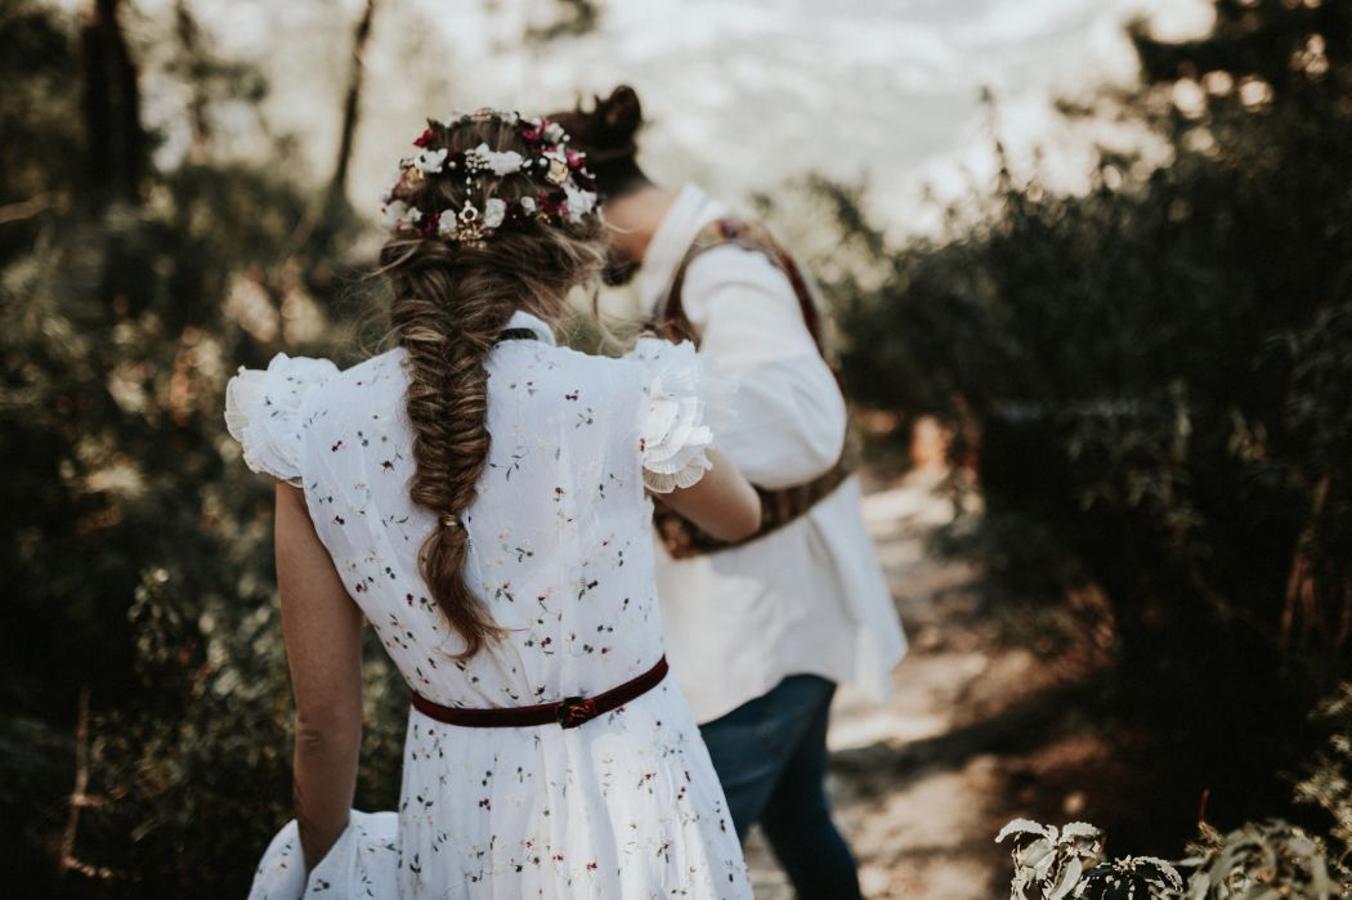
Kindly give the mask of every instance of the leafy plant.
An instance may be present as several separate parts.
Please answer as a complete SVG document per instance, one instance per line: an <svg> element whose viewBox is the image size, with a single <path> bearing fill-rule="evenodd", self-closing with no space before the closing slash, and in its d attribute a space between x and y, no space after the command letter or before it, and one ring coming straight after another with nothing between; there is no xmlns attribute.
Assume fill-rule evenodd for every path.
<svg viewBox="0 0 1352 900"><path fill-rule="evenodd" d="M1126 857L1102 864L1087 873L1071 896L1087 900L1144 900L1144 898L1177 896L1183 887L1183 881L1176 868L1168 862L1152 857Z"/></svg>
<svg viewBox="0 0 1352 900"><path fill-rule="evenodd" d="M1352 880L1339 885L1331 871L1323 844L1297 827L1277 820L1248 824L1224 836L1203 822L1201 838L1190 847L1191 856L1175 864L1149 855L1103 860L1103 835L1095 826L1081 822L1070 823L1061 830L1026 819L1016 819L1004 826L995 841L1014 838L1011 900L1250 900L1277 900L1294 897L1303 900L1329 900L1352 888ZM1179 870L1192 872L1186 880Z"/></svg>
<svg viewBox="0 0 1352 900"><path fill-rule="evenodd" d="M1319 750L1308 769L1308 775L1296 785L1297 800L1319 806L1328 814L1333 823L1330 833L1332 841L1339 850L1334 859L1340 868L1347 869L1352 856L1352 681L1342 683L1337 691L1321 703L1313 718L1328 729L1330 734L1324 747Z"/></svg>
<svg viewBox="0 0 1352 900"><path fill-rule="evenodd" d="M1262 898L1307 898L1311 900L1330 900L1337 896L1345 896L1333 879L1324 844L1297 827L1275 820L1261 823L1250 823L1224 836L1203 824L1201 840L1191 848L1192 855L1181 864L1194 870L1185 896L1190 900L1258 900Z"/></svg>
<svg viewBox="0 0 1352 900"><path fill-rule="evenodd" d="M1026 819L1015 819L1004 826L996 838L997 844L1012 838L1013 846L1014 875L1011 884L1011 899L1016 900L1060 900L1071 896L1086 870L1099 865L1103 854L1102 833L1094 826L1081 822L1072 822L1059 829Z"/></svg>

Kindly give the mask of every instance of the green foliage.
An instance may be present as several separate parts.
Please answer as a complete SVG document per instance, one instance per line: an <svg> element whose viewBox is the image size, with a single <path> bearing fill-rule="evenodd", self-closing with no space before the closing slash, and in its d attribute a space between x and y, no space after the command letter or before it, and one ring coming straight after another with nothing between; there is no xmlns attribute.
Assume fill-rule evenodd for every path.
<svg viewBox="0 0 1352 900"><path fill-rule="evenodd" d="M1102 832L1085 822L1069 823L1061 829L1020 818L1005 825L995 841L1012 840L1011 856L1014 868L1010 891L1011 900L1240 900L1292 897L1307 900L1331 900L1352 887L1348 874L1329 862L1323 843L1288 823L1277 820L1247 824L1225 835L1202 823L1200 838L1189 847L1190 857L1175 863L1152 857L1136 856L1105 860Z"/></svg>
<svg viewBox="0 0 1352 900"><path fill-rule="evenodd" d="M998 844L1010 839L1012 845L1011 856L1015 866L1009 894L1013 900L1063 900L1080 884L1085 871L1101 862L1103 854L1102 834L1097 828L1082 822L1071 822L1060 829L1024 819L1016 819L1006 824L995 839Z"/></svg>
<svg viewBox="0 0 1352 900"><path fill-rule="evenodd" d="M1329 733L1327 741L1314 758L1305 778L1296 787L1297 799L1314 804L1326 811L1333 822L1330 839L1337 850L1336 859L1343 868L1352 868L1352 682L1344 682L1335 693L1321 703L1315 715Z"/></svg>
<svg viewBox="0 0 1352 900"><path fill-rule="evenodd" d="M838 210L846 251L885 252L884 270L845 275L829 288L842 315L846 383L858 401L908 418L936 414L953 429L955 463L973 465L986 510L967 538L1007 597L1034 594L1059 605L1065 589L1093 581L1106 595L1116 635L1115 709L1150 734L1163 794L1197 797L1210 788L1213 814L1240 822L1287 798L1276 771L1296 766L1318 737L1304 715L1346 669L1352 601L1352 168L1352 24L1345 4L1302 5L1262 2L1219 2L1216 33L1187 45L1162 45L1134 31L1147 77L1138 92L1101 100L1102 110L1145 125L1172 149L1169 164L1151 171L1138 160L1105 151L1089 194L1070 197L1005 172L982 207L953 212L949 234L896 247L863 217L853 192L826 184L818 191ZM1178 837L1194 807L1185 801L1169 821ZM1159 822L1133 836L1158 841Z"/></svg>
<svg viewBox="0 0 1352 900"><path fill-rule="evenodd" d="M1330 865L1324 845L1301 829L1281 821L1249 823L1224 836L1204 825L1200 841L1191 848L1192 856L1180 864L1192 870L1186 896L1192 900L1243 900L1265 896L1309 898L1313 900L1332 900L1352 887L1344 871L1341 887L1335 880L1336 868Z"/></svg>
<svg viewBox="0 0 1352 900"><path fill-rule="evenodd" d="M236 363L261 364L275 351L325 351L335 331L325 324L339 290L352 219L345 209L298 245L296 225L314 214L313 192L275 175L287 167L198 160L141 177L136 202L106 198L83 163L93 132L69 76L91 45L76 40L75 23L31 2L0 10L5 91L0 104L0 449L11 472L0 495L1 560L10 596L0 612L7 647L1 656L0 819L9 867L41 885L54 879L60 854L70 854L62 891L71 896L168 896L192 884L222 895L242 895L251 874L249 863L290 813L290 703L272 580L270 487L244 469L220 415L224 384ZM389 808L397 796L404 702L398 680L382 656L368 670L368 730L358 803ZM240 103L239 74L210 67L221 79L198 78L205 116L219 84L223 99ZM67 806L79 770L88 780L73 828ZM185 49L170 69L198 77ZM245 79L247 103L261 96L256 80ZM89 697L88 720L76 716L82 694Z"/></svg>

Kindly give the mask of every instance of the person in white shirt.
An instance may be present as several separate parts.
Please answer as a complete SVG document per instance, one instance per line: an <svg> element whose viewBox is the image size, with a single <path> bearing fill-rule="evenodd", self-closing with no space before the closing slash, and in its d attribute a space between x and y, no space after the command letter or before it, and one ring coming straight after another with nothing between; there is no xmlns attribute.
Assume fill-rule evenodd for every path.
<svg viewBox="0 0 1352 900"><path fill-rule="evenodd" d="M737 219L693 185L674 193L653 183L638 165L635 135L643 120L636 92L622 85L590 109L554 113L595 174L611 241L607 280L617 285L637 274L642 313L657 332L690 337L715 373L737 380L733 421L720 432L720 446L762 494L764 521L756 536L738 543L717 542L671 513L659 516L658 587L672 668L692 707L726 793L739 837L759 823L800 897L858 897L857 866L831 818L824 787L828 712L837 684L853 683L880 700L891 692L891 671L905 653L906 640L860 513L860 488L847 445L847 413L806 276L760 225Z"/></svg>

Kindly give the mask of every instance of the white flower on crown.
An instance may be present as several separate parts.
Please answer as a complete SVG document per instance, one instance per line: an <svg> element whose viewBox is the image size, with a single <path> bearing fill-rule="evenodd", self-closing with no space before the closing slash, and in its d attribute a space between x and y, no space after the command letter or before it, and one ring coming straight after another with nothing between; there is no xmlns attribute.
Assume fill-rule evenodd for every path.
<svg viewBox="0 0 1352 900"><path fill-rule="evenodd" d="M449 151L444 148L436 150L421 150L413 159L414 164L425 174L437 174L443 171L445 161Z"/></svg>
<svg viewBox="0 0 1352 900"><path fill-rule="evenodd" d="M403 176L402 166L396 167L387 182L390 186L383 191L380 196L380 202L382 207L386 206L391 202L395 190L399 185Z"/></svg>
<svg viewBox="0 0 1352 900"><path fill-rule="evenodd" d="M570 222L574 224L580 223L585 216L593 212L597 199L596 193L579 189L570 181L563 186L566 196L567 217Z"/></svg>
<svg viewBox="0 0 1352 900"><path fill-rule="evenodd" d="M556 122L550 122L546 127L543 133L543 137L548 141L552 143L558 143L564 138L565 132L562 126Z"/></svg>
<svg viewBox="0 0 1352 900"><path fill-rule="evenodd" d="M528 214L534 213L536 209L536 202L534 198L529 196L525 196L519 201L521 206L522 210Z"/></svg>
<svg viewBox="0 0 1352 900"><path fill-rule="evenodd" d="M506 202L499 198L491 198L486 201L482 223L485 228L494 229L498 228L505 219L507 208Z"/></svg>
<svg viewBox="0 0 1352 900"><path fill-rule="evenodd" d="M408 209L405 219L411 224L417 225L422 220L423 216L422 211L416 208Z"/></svg>
<svg viewBox="0 0 1352 900"><path fill-rule="evenodd" d="M458 218L448 211L439 218L437 228L437 232L440 237L453 240L455 239L455 233L459 225Z"/></svg>
<svg viewBox="0 0 1352 900"><path fill-rule="evenodd" d="M499 152L491 150L486 143L482 143L466 154L466 163L471 169L480 168L486 169L501 177L518 172L523 168L524 160L521 154L515 151L510 151Z"/></svg>
<svg viewBox="0 0 1352 900"><path fill-rule="evenodd" d="M409 212L408 205L399 199L385 204L382 209L382 225L389 230L395 230L403 224Z"/></svg>

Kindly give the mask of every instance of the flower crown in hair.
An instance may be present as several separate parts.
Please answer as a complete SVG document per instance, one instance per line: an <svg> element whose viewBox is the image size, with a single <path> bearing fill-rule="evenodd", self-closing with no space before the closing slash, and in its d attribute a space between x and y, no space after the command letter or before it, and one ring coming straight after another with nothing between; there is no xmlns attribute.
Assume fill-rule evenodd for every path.
<svg viewBox="0 0 1352 900"><path fill-rule="evenodd" d="M401 160L398 180L382 197L382 223L394 233L410 229L425 239L435 235L457 243L479 245L501 229L532 222L579 224L596 212L597 197L595 180L584 164L584 155L568 148L569 137L559 124L540 117L525 118L516 113L483 109L454 118L444 129L452 129L465 123L499 121L515 129L529 149L526 155L513 150L498 152L483 143L472 149L451 154L447 149L429 149L442 125L433 120L413 143L420 151ZM502 177L523 174L538 186L538 190L513 201L490 196L479 209L470 198L460 207L426 211L410 205L406 199L430 176L464 177L466 187L477 188L481 176Z"/></svg>

